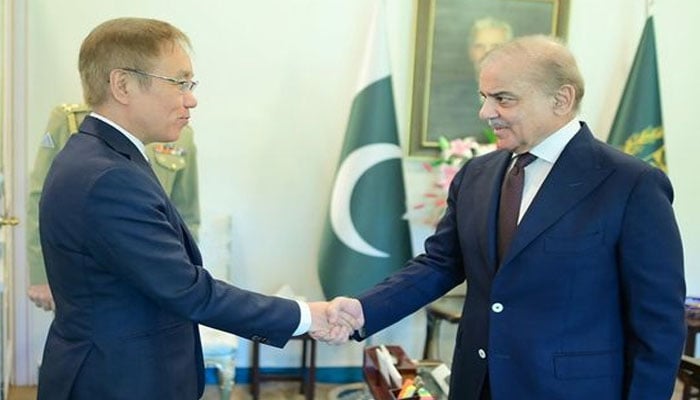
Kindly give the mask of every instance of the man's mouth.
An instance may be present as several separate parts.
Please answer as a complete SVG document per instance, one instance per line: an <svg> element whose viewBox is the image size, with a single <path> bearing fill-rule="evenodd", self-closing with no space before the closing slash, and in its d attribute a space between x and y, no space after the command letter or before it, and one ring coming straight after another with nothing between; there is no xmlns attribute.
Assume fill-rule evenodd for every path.
<svg viewBox="0 0 700 400"><path fill-rule="evenodd" d="M496 132L507 128L508 127L506 123L496 120L489 120L488 123L491 128Z"/></svg>
<svg viewBox="0 0 700 400"><path fill-rule="evenodd" d="M494 126L492 127L494 134L499 135L503 134L501 133L505 131L506 131L508 127L506 126L500 125L502 126Z"/></svg>

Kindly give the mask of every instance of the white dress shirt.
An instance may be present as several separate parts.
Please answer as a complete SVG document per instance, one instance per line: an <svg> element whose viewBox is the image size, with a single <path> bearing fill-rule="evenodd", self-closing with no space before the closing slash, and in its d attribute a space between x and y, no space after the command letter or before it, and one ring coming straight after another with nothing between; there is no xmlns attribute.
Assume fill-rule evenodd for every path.
<svg viewBox="0 0 700 400"><path fill-rule="evenodd" d="M575 118L569 122L557 131L549 136L540 143L531 149L529 152L537 157L532 163L525 167L525 171L523 192L518 220L518 224L525 213L560 155L566 146L579 130L581 126L579 120Z"/></svg>

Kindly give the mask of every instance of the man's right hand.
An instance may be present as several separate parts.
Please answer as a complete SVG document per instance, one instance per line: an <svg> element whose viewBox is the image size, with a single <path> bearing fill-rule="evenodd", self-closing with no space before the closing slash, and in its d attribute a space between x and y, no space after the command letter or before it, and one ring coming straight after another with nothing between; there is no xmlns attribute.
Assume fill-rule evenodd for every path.
<svg viewBox="0 0 700 400"><path fill-rule="evenodd" d="M27 294L30 299L36 306L41 308L47 311L53 311L55 308L55 306L52 294L50 288L48 284L41 284L37 285L32 285L28 287Z"/></svg>
<svg viewBox="0 0 700 400"><path fill-rule="evenodd" d="M326 312L329 323L336 325L340 324L348 326L355 330L361 329L365 323L363 310L360 301L354 298L344 297L340 296L335 298L330 302Z"/></svg>
<svg viewBox="0 0 700 400"><path fill-rule="evenodd" d="M337 297L330 302L322 302L308 303L312 313L313 324L309 332L311 338L331 344L342 344L347 342L354 331L361 329L364 325L364 318L361 303L356 299L344 297Z"/></svg>

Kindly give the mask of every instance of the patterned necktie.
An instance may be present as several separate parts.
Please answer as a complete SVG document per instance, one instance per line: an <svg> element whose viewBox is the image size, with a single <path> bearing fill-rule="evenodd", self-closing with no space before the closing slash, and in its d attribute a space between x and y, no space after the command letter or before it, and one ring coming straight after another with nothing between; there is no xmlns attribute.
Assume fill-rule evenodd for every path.
<svg viewBox="0 0 700 400"><path fill-rule="evenodd" d="M498 219L498 254L499 264L503 259L505 254L509 247L517 227L524 182L524 168L538 158L530 153L524 153L517 156L514 166L507 172L502 184Z"/></svg>

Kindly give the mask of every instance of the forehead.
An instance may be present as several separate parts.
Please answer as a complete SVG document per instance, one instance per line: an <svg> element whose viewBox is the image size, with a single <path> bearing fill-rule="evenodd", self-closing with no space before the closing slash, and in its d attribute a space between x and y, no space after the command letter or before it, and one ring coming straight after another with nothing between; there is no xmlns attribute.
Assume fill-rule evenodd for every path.
<svg viewBox="0 0 700 400"><path fill-rule="evenodd" d="M511 57L501 57L500 59L492 58L483 64L481 69L479 82L480 90L484 93L490 93L507 91L513 93L523 91L532 86L526 72L527 66L521 61Z"/></svg>
<svg viewBox="0 0 700 400"><path fill-rule="evenodd" d="M168 76L181 77L189 77L193 76L191 59L189 54L181 45L169 45L164 47L156 61L155 68L162 73L171 74Z"/></svg>

